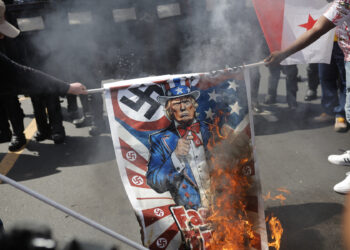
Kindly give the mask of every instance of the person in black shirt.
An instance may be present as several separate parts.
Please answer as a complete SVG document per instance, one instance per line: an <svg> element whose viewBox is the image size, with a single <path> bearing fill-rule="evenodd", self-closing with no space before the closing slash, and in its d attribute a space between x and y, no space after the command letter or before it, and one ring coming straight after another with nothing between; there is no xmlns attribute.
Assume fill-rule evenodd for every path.
<svg viewBox="0 0 350 250"><path fill-rule="evenodd" d="M83 84L76 82L70 84L40 71L17 63L7 57L7 56L0 52L0 98L4 99L7 96L14 96L19 94L36 95L60 95L73 94L77 95L82 94L87 94L86 88ZM2 39L6 36L12 38L16 37L21 32L5 20L5 12L6 8L4 2L0 0L0 39ZM9 147L9 151L16 151L26 144L26 139L22 131L16 134L14 130Z"/></svg>

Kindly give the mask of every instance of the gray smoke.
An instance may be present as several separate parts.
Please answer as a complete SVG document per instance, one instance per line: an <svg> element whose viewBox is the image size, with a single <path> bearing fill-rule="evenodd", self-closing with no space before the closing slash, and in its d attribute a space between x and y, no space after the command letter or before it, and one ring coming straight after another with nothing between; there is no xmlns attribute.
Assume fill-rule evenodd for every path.
<svg viewBox="0 0 350 250"><path fill-rule="evenodd" d="M264 38L262 33L254 10L250 1L239 1L217 0L212 2L212 8L208 15L203 15L203 12L196 13L191 21L191 27L188 45L182 49L181 60L182 58L180 71L195 71L203 72L223 68L226 66L238 66L244 63L251 63L261 61L267 52L266 45L264 45Z"/></svg>
<svg viewBox="0 0 350 250"><path fill-rule="evenodd" d="M42 10L38 10L38 14L43 14L45 29L40 31L26 32L25 37L27 49L31 55L29 64L40 68L65 80L87 82L88 87L95 87L89 85L99 84L100 80L113 78L126 79L150 75L211 71L228 66L237 66L243 63L257 62L264 58L264 39L253 8L250 1L208 0L206 1L180 1L181 11L179 16L160 18L157 14L158 4L152 1L137 3L121 4L116 1L106 1L102 4L97 5L91 1L59 1ZM128 9L132 20L123 21L124 16L118 16L120 22L114 21L112 12L119 9ZM30 10L32 15L36 11Z"/></svg>

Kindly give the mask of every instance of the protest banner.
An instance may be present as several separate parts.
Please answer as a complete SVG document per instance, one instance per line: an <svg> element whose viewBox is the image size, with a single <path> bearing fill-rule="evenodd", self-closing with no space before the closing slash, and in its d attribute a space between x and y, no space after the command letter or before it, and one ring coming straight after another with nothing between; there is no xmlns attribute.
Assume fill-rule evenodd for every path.
<svg viewBox="0 0 350 250"><path fill-rule="evenodd" d="M156 76L109 83L104 85L108 117L118 166L125 189L135 212L141 229L141 237L144 246L151 249L222 249L227 246L240 248L267 249L266 229L260 191L260 184L254 159L252 134L246 85L242 67L228 70L209 73Z"/></svg>

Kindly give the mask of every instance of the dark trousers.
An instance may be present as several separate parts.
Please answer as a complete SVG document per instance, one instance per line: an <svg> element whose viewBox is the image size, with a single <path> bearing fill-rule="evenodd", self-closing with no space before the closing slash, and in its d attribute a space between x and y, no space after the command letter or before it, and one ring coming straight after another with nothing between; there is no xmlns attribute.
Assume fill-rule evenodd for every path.
<svg viewBox="0 0 350 250"><path fill-rule="evenodd" d="M330 114L334 114L338 117L345 117L345 111L346 89L345 68L344 59L344 55L337 42L334 42L330 64L326 64L322 63L319 64L319 77L321 85L322 91L321 103L326 113Z"/></svg>
<svg viewBox="0 0 350 250"><path fill-rule="evenodd" d="M58 96L53 95L39 96L31 96L32 103L37 126L38 130L42 133L60 133L64 131L62 114L61 109L60 101ZM47 109L47 114L46 112Z"/></svg>
<svg viewBox="0 0 350 250"><path fill-rule="evenodd" d="M257 104L258 102L258 97L260 81L261 76L258 67L254 68L251 68L249 72L250 73L251 91L251 100L252 104Z"/></svg>
<svg viewBox="0 0 350 250"><path fill-rule="evenodd" d="M0 130L2 131L6 131L10 130L10 126L8 121L10 121L14 135L22 135L24 131L24 124L23 122L24 114L17 96L15 95L1 95L0 100Z"/></svg>
<svg viewBox="0 0 350 250"><path fill-rule="evenodd" d="M286 97L288 105L292 106L296 104L296 95L298 88L297 84L298 82L297 76L298 74L298 70L296 65L278 65L274 66L270 66L269 69L270 74L268 84L268 94L274 97L276 97L277 93L277 89L281 71L286 75Z"/></svg>
<svg viewBox="0 0 350 250"><path fill-rule="evenodd" d="M316 92L319 84L319 80L318 67L319 67L317 63L313 63L308 65L306 71L307 69L308 85L308 89L312 90Z"/></svg>

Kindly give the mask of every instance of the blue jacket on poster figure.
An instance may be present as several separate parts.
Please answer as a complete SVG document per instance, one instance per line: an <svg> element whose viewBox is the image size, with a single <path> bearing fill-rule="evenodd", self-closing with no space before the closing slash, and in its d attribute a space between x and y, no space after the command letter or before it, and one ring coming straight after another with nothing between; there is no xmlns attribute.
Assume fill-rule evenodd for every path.
<svg viewBox="0 0 350 250"><path fill-rule="evenodd" d="M180 138L173 122L167 129L151 135L150 140L151 147L150 152L150 159L148 164L147 179L147 184L159 193L169 191L177 205L182 205L187 209L198 209L201 205L201 200L196 181L188 164L181 173L176 170L171 159L171 155L175 149ZM200 129L205 149L211 134L209 130L208 125L204 122L200 122Z"/></svg>
<svg viewBox="0 0 350 250"><path fill-rule="evenodd" d="M189 163L184 156L191 153L197 155L200 150L200 156L206 158L206 148L210 134L208 125L204 122L196 121L195 114L198 105L196 101L201 93L197 90L191 91L191 86L193 82L199 80L194 78L176 78L167 81L162 87L164 92L164 96L158 96L158 102L165 108L165 112L167 116L172 122L168 128L154 134L150 135L150 158L148 163L147 180L147 184L159 193L170 192L176 204L184 206L187 209L197 209L202 206L201 201L200 191ZM188 132L181 137L186 139L189 134L188 129L195 125L195 131L191 132L193 143L196 145L195 152L190 149L183 150L183 143L179 144L179 150L177 150L182 152L179 156L182 160L174 165L172 155L175 151L181 138L178 130L175 126L175 124L179 126L181 130ZM179 151L175 155L178 160ZM207 159L198 159L202 161ZM198 167L193 165L191 167Z"/></svg>

